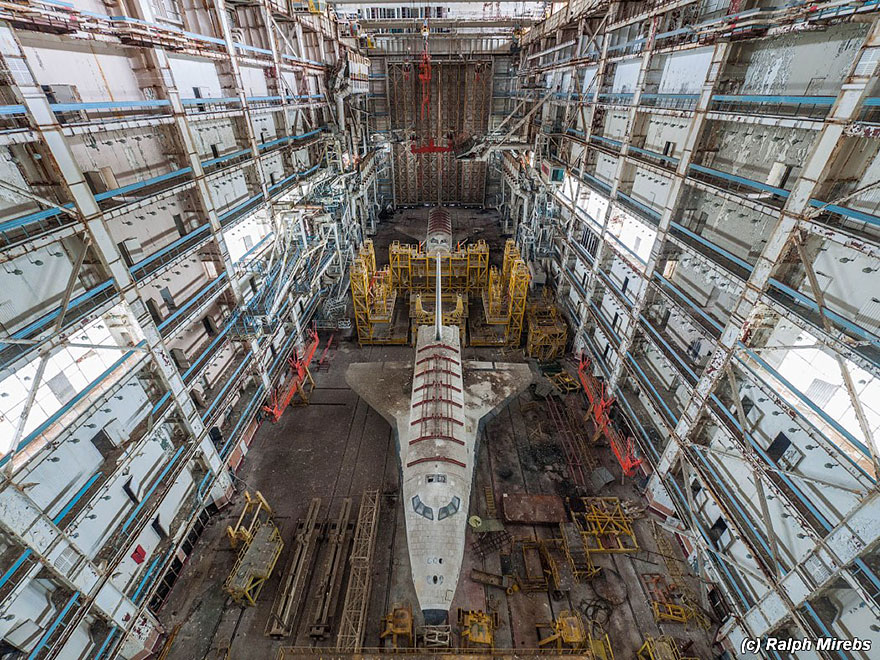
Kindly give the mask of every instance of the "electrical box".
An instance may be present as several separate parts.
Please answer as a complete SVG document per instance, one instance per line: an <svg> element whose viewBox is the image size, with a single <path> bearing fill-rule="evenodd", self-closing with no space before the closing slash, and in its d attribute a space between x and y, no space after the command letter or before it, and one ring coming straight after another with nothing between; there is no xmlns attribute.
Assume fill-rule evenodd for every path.
<svg viewBox="0 0 880 660"><path fill-rule="evenodd" d="M564 183L565 173L565 168L551 163L547 161L542 161L540 168L541 176L545 183L557 185Z"/></svg>

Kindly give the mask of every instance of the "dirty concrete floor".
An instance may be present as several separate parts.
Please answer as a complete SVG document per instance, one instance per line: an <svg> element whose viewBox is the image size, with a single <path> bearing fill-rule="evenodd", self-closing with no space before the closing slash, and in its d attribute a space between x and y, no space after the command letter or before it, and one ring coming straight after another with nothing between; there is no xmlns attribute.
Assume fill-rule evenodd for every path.
<svg viewBox="0 0 880 660"><path fill-rule="evenodd" d="M347 341L330 353L330 369L314 373L317 386L309 406L290 409L278 424L263 423L237 478L239 490L259 490L271 503L286 546L275 572L265 587L255 608L241 608L227 599L221 587L235 560L224 531L239 513L241 496L212 519L159 617L168 628L181 624L169 656L170 660L209 658L228 645L231 658L273 658L282 644L263 633L298 520L304 518L311 498L323 498L321 519L334 520L344 497L353 497L352 522L363 490L379 487L382 497L373 567L373 585L367 618L365 646L379 646L380 618L397 602L417 603L410 578L403 515L398 497L399 471L393 434L388 424L345 385L344 372L350 362L408 359L410 349L403 347L360 347ZM690 654L710 658L707 632L674 624L655 625L639 573L666 573L664 561L656 555L648 520L638 519L635 526L641 551L631 555L602 555L596 562L602 569L598 576L556 599L546 592L505 594L502 590L472 582L469 577L471 567L499 574L499 553L489 553L484 560L468 549L475 536L469 529L463 566L453 609L492 609L500 614L497 647L534 648L539 639L535 624L550 621L563 610L579 609L598 620L609 634L616 657L633 657L644 635L668 634L697 640ZM479 454L469 514L486 515L484 488L491 487L497 503L505 492L568 494L570 490L563 453L555 446L554 434L543 404L526 391L487 426L480 439ZM619 479L600 494L640 500L632 480L620 483L620 472L609 449L596 449L597 458ZM507 525L514 538L550 539L558 536L558 528L545 525ZM296 631L284 645L316 646L308 636L313 599L308 599ZM464 359L507 359L498 350L466 348ZM333 645L336 629L318 646ZM321 567L323 555L319 551L314 567ZM313 574L310 595L318 580Z"/></svg>
<svg viewBox="0 0 880 660"><path fill-rule="evenodd" d="M179 625L168 660L186 660L228 658L275 658L280 645L333 646L337 628L322 642L308 637L319 573L327 554L327 543L319 545L305 603L293 634L287 640L275 641L263 633L289 555L298 521L305 517L311 498L323 498L320 520L335 521L344 498L353 497L352 526L363 490L377 487L382 494L372 573L373 584L366 622L365 647L380 646L381 618L396 603L417 603L410 575L403 514L398 496L399 470L395 440L390 426L346 385L345 372L351 362L409 361L413 351L406 347L358 347L354 341L342 341L329 353L329 368L314 372L316 387L309 406L290 408L278 424L262 423L235 480L238 493L232 503L211 519L159 616L168 631ZM455 608L493 610L499 614L496 647L534 649L540 637L535 624L550 621L563 610L580 610L603 626L610 638L616 658L633 658L645 635L666 634L695 641L687 655L709 658L709 631L677 624L655 624L640 573L666 573L662 558L658 558L647 518L635 522L639 553L602 555L595 562L603 570L594 578L554 597L546 591L508 595L502 590L471 581L471 568L501 573L498 551L481 558L469 548L476 535L469 529L462 571L450 619L455 629ZM565 459L544 403L527 390L491 421L480 435L477 463L468 515L486 516L485 489L490 487L498 504L504 493L572 494ZM271 504L286 547L254 608L241 608L226 597L222 586L236 559L224 531L239 515L244 490L259 490ZM386 263L389 242L423 240L428 208L400 211L392 222L383 222L375 239L378 264ZM453 208L457 241L462 229L489 242L492 263L502 260L503 242L495 214ZM642 502L633 480L620 483L620 470L609 448L596 449L596 458L619 479L597 494ZM551 539L559 536L558 527L545 525L506 525L513 538ZM463 359L522 361L522 352L483 348L464 348ZM346 590L343 582L339 605Z"/></svg>

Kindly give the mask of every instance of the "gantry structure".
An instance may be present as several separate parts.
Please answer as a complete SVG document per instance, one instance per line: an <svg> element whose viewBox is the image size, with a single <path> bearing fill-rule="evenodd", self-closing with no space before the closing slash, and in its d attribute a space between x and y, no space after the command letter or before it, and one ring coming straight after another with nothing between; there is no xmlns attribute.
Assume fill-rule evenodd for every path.
<svg viewBox="0 0 880 660"><path fill-rule="evenodd" d="M156 615L211 513L233 494L232 472L245 457L261 408L281 386L290 360L302 359L314 319L323 319L328 296L343 296L351 254L375 224L384 156L368 145L355 111L367 93L369 61L352 39L344 40L333 14L310 11L310 4L217 2L196 6L175 2L96 3L78 0L72 3L26 2L7 4L0 12L3 99L0 108L2 162L0 228L3 274L0 390L3 394L0 496L0 611L0 634L9 645L34 657L141 657L153 650L162 633Z"/></svg>
<svg viewBox="0 0 880 660"><path fill-rule="evenodd" d="M721 636L737 651L741 639L766 635L870 637L880 606L880 575L877 571L877 452L880 310L875 292L880 281L880 222L876 202L880 181L877 64L880 53L880 23L872 3L793 5L774 9L747 2L620 3L597 1L570 3L522 36L516 85L505 93L510 116L530 116L518 137L532 145L526 151L489 147L491 172L500 179L499 207L531 265L542 264L575 331L575 350L591 357L592 368L632 425L651 508L674 531L705 582L698 598L722 621Z"/></svg>

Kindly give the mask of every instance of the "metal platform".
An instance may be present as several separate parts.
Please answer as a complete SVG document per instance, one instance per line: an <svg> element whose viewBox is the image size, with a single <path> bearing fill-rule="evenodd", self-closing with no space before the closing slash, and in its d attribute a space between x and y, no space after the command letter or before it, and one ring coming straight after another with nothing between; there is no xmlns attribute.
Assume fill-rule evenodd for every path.
<svg viewBox="0 0 880 660"><path fill-rule="evenodd" d="M242 605L255 605L260 592L271 574L283 548L283 542L277 528L271 521L265 521L257 528L251 541L241 551L234 567L225 584L225 589L236 602Z"/></svg>

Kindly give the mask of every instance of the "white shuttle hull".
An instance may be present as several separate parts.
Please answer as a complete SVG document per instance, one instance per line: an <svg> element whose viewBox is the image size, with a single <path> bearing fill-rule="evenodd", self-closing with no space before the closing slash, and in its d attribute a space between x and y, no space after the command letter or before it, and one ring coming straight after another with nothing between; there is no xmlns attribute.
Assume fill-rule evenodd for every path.
<svg viewBox="0 0 880 660"><path fill-rule="evenodd" d="M347 379L352 388L396 428L401 470L401 495L414 590L427 623L445 622L454 599L462 564L479 429L484 421L530 384L533 375L527 364L484 362L462 362L459 327L443 325L439 342L434 327L422 325L419 329L413 362L358 363L348 366Z"/></svg>

